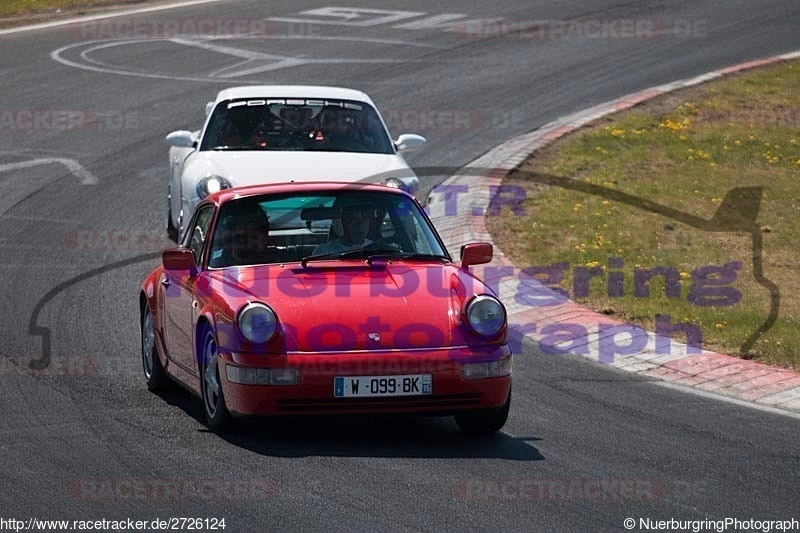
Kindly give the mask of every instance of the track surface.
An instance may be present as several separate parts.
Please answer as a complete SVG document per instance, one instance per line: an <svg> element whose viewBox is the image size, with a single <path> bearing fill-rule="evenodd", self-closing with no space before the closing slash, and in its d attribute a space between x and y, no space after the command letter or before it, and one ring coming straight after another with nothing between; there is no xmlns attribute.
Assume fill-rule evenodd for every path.
<svg viewBox="0 0 800 533"><path fill-rule="evenodd" d="M28 335L29 321L38 301L58 285L85 272L157 250L157 245L128 249L85 237L116 229L160 235L164 224L166 148L161 139L169 130L199 125L204 102L225 84L311 82L364 88L383 110L467 112L473 120L467 128L392 126L392 134L417 131L430 139L424 150L410 158L412 165L462 166L497 144L575 110L640 89L731 64L800 48L800 5L794 0L753 2L605 0L591 3L508 1L492 5L476 2L440 3L406 2L401 9L434 15L453 12L474 18L635 19L704 21L704 38L511 40L466 38L436 29L396 28L424 16L368 26L293 24L294 39L226 41L224 50L157 40L98 48L80 29L58 28L0 37L2 110L87 110L110 113L98 126L66 131L4 125L0 130L0 268L2 272L0 347L0 518L99 519L193 517L226 517L227 531L310 530L623 530L623 519L798 518L797 480L800 475L800 420L680 393L576 358L547 356L526 345L516 359L513 407L504 435L480 440L463 436L450 420L326 419L262 423L220 437L203 429L199 402L178 391L160 396L147 393L140 375L136 291L154 259L108 270L63 288L42 307L36 324L50 328L53 359L73 365L47 378L24 376L25 360L41 356L41 337ZM325 4L251 1L209 5L141 16L150 19L255 19L291 16ZM594 494L498 495L490 489L520 480L552 487L629 480L639 487L657 487L654 500L617 492L603 498ZM273 487L268 494L191 495L186 486L198 480ZM132 480L147 480L151 489L164 482L184 483L179 498L126 490ZM263 53L305 58L298 66L276 69ZM394 11L396 3L372 2L361 7ZM424 195L442 176L425 179Z"/></svg>

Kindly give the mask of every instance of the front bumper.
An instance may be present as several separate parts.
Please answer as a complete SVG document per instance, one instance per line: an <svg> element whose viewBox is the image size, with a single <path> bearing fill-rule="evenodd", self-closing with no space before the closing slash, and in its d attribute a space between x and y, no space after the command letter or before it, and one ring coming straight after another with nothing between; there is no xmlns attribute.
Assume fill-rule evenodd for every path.
<svg viewBox="0 0 800 533"><path fill-rule="evenodd" d="M285 355L259 355L221 352L220 376L227 406L232 413L239 416L268 415L379 413L423 413L433 415L448 415L463 411L499 407L507 401L511 386L511 375L478 379L464 379L461 366L473 362L502 359L511 355L508 345L503 345L478 351L464 347L448 349L344 353L296 353ZM406 396L334 397L334 378L353 376L391 376L429 373L432 377L431 394ZM298 383L293 385L246 385L228 381L226 365L266 368L295 368L298 373Z"/></svg>

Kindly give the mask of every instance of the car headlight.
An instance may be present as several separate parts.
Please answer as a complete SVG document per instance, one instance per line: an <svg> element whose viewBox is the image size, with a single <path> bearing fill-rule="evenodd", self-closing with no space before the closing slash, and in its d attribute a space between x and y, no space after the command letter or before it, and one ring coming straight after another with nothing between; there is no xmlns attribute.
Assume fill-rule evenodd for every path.
<svg viewBox="0 0 800 533"><path fill-rule="evenodd" d="M383 184L386 186L394 188L402 189L405 187L404 186L401 180L397 178L391 177L384 180Z"/></svg>
<svg viewBox="0 0 800 533"><path fill-rule="evenodd" d="M238 315L238 327L245 338L252 343L260 344L268 342L274 335L277 330L277 318L273 310L267 305L260 303L247 303L240 311Z"/></svg>
<svg viewBox="0 0 800 533"><path fill-rule="evenodd" d="M506 321L506 312L504 307L496 298L486 295L478 295L469 302L466 307L466 313L467 321L472 330L481 335L489 337L496 335L503 327Z"/></svg>
<svg viewBox="0 0 800 533"><path fill-rule="evenodd" d="M228 180L221 176L216 175L212 175L202 178L197 185L197 190L198 196L202 199L209 195L224 189L232 188L231 184Z"/></svg>

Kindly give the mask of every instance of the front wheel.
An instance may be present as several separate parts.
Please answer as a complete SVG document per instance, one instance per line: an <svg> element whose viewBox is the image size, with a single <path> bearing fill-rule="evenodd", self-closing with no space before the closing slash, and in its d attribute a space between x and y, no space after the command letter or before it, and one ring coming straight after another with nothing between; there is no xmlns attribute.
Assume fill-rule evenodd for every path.
<svg viewBox="0 0 800 533"><path fill-rule="evenodd" d="M510 390L508 397L505 403L501 407L479 410L460 414L455 416L455 420L460 429L466 433L476 435L490 435L495 433L501 429L505 424L509 413L511 398Z"/></svg>
<svg viewBox="0 0 800 533"><path fill-rule="evenodd" d="M219 358L213 332L207 328L202 335L200 367L202 399L206 421L209 428L216 431L225 427L230 422L230 414L226 406L220 379L218 364Z"/></svg>
<svg viewBox="0 0 800 533"><path fill-rule="evenodd" d="M173 224L172 217L172 208L171 191L171 187L168 193L167 200L168 205L167 210L167 235L169 239L177 243L180 237L179 233L179 229Z"/></svg>
<svg viewBox="0 0 800 533"><path fill-rule="evenodd" d="M141 321L141 350L143 369L148 389L154 391L164 388L169 378L168 378L159 358L155 342L155 335L151 312L148 304L145 303Z"/></svg>

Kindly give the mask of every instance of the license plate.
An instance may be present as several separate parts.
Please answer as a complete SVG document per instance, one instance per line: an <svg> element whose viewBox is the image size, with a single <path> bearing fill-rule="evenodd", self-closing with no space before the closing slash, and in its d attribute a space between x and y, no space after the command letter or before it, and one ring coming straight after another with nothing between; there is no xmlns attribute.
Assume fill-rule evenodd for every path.
<svg viewBox="0 0 800 533"><path fill-rule="evenodd" d="M334 377L334 397L361 397L431 395L432 376L427 374L413 375L375 376L360 376Z"/></svg>

